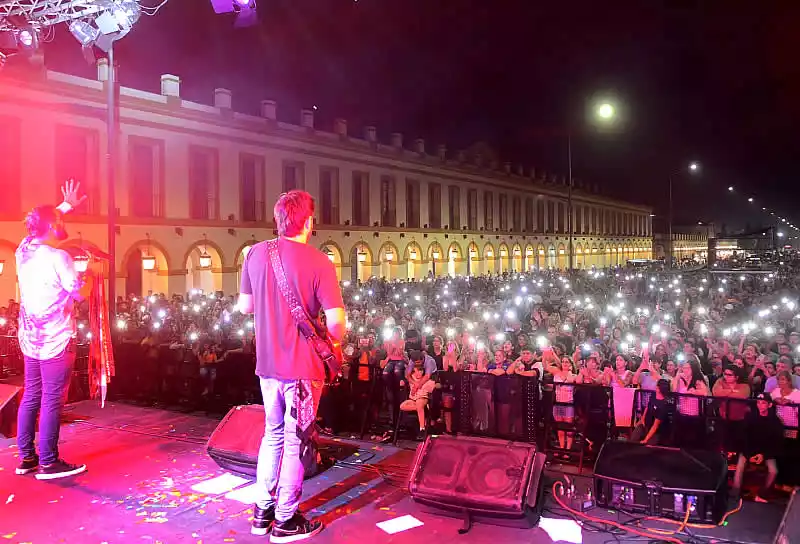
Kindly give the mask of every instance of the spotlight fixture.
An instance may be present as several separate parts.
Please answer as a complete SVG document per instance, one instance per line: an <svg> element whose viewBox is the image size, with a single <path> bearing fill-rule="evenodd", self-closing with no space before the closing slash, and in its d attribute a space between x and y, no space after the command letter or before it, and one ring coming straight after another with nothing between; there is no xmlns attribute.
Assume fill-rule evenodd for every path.
<svg viewBox="0 0 800 544"><path fill-rule="evenodd" d="M38 31L29 23L26 22L11 29L0 31L0 53L4 58L16 54L21 54L29 56L33 55L37 50L39 46L39 38Z"/></svg>
<svg viewBox="0 0 800 544"><path fill-rule="evenodd" d="M70 23L69 28L70 32L81 45L85 47L90 45L97 40L100 35L100 31L89 23L81 20L77 20Z"/></svg>
<svg viewBox="0 0 800 544"><path fill-rule="evenodd" d="M77 19L70 23L69 29L74 38L86 49L94 46L107 53L112 46L114 41L118 40L127 35L140 17L141 9L136 0L111 0L103 11L93 18ZM90 55L85 55L90 61Z"/></svg>
<svg viewBox="0 0 800 544"><path fill-rule="evenodd" d="M236 19L234 25L237 28L241 28L255 25L258 21L256 6L256 0L211 0L212 7L217 14L236 13Z"/></svg>

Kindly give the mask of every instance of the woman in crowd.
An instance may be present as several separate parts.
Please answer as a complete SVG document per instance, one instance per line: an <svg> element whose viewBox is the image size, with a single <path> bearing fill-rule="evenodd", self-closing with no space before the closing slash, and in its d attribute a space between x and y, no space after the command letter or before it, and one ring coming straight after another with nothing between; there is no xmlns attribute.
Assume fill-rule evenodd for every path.
<svg viewBox="0 0 800 544"><path fill-rule="evenodd" d="M574 388L567 384L577 383L572 361L567 357L558 358L549 347L543 351L543 362L546 366L547 371L553 375L555 404L553 408L553 417L556 422L570 424L574 422L574 409L571 405L574 401ZM573 440L573 433L561 430L557 430L557 437L560 451L565 452L572 450ZM556 457L570 458L567 453L558 453Z"/></svg>
<svg viewBox="0 0 800 544"><path fill-rule="evenodd" d="M603 379L603 385L615 388L624 388L629 386L632 382L633 374L629 369L629 364L624 356L619 354L615 357L613 369L610 364L604 368Z"/></svg>
<svg viewBox="0 0 800 544"><path fill-rule="evenodd" d="M421 353L415 352L417 355L413 363L412 371L409 377L409 398L400 404L399 409L408 412L416 412L418 418L419 428L418 439L422 438L426 431L426 409L428 405L429 398L436 385L435 381L431 380L424 380L425 374L425 370Z"/></svg>

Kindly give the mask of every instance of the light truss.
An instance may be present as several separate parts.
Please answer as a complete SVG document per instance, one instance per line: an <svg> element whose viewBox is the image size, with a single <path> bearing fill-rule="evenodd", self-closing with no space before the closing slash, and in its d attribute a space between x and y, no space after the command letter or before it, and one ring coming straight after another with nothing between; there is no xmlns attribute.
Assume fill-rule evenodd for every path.
<svg viewBox="0 0 800 544"><path fill-rule="evenodd" d="M27 21L36 28L40 29L58 24L88 17L106 10L109 4L106 0L0 0L0 31L13 29L14 25L9 21L9 17L17 16Z"/></svg>

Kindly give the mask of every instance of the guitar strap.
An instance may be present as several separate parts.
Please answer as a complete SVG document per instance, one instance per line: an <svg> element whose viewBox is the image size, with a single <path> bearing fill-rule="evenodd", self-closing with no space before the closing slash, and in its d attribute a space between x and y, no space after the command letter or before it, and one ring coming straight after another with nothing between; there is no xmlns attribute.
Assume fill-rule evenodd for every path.
<svg viewBox="0 0 800 544"><path fill-rule="evenodd" d="M305 338L316 348L312 341L312 335L316 337L316 331L305 310L300 303L293 290L288 283L281 261L278 249L278 239L274 239L267 242L267 247L273 271L280 291L284 300L289 307L292 316L298 329ZM312 427L316 417L313 399L312 380L298 379L296 385L296 390L294 398L294 409L298 427L298 435L306 435Z"/></svg>

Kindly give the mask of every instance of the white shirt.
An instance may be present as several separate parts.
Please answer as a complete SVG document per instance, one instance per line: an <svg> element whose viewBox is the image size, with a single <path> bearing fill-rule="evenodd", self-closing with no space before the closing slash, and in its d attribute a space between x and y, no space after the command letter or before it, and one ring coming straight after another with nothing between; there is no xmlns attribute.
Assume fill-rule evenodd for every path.
<svg viewBox="0 0 800 544"><path fill-rule="evenodd" d="M74 269L73 261L68 252L25 239L16 251L17 272L20 292L20 312L18 338L21 350L25 356L41 360L51 359L60 355L66 348L75 331L75 323L72 313L73 301L78 295L81 283Z"/></svg>

